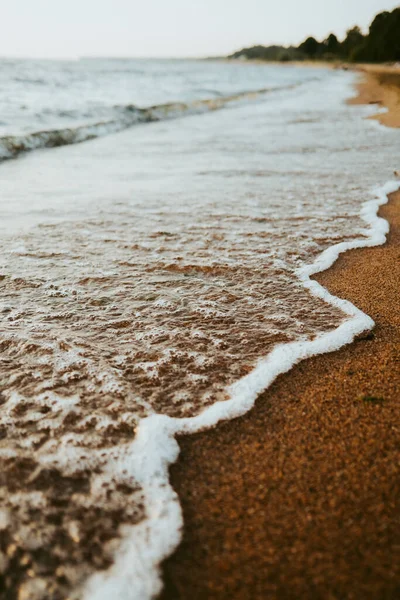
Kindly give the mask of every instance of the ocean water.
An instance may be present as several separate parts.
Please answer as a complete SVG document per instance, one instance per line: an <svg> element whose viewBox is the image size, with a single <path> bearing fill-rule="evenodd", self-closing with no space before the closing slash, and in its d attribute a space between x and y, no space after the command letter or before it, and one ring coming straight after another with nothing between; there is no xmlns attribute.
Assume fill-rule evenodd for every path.
<svg viewBox="0 0 400 600"><path fill-rule="evenodd" d="M238 64L204 61L158 60L84 59L73 61L32 60L28 61L1 59L0 75L0 160L13 157L24 151L44 147L53 147L83 141L125 129L136 123L152 121L215 108L247 96L253 92L270 91L287 87L318 77L319 72L308 70L301 75L297 69L289 67L284 70L258 66L246 66Z"/></svg>
<svg viewBox="0 0 400 600"><path fill-rule="evenodd" d="M0 455L2 486L0 490L0 565L5 593L32 600L73 598L130 600L156 597L161 588L159 563L178 544L182 525L179 502L168 483L168 466L177 456L176 432L193 431L244 413L272 380L303 357L337 348L374 323L350 303L335 298L309 277L327 266L346 248L383 243L388 224L375 216L377 208L398 185L389 182L400 151L399 133L365 119L374 109L345 105L352 93L355 74L323 69L184 61L99 61L68 63L4 62L0 97L3 159L0 169Z"/></svg>

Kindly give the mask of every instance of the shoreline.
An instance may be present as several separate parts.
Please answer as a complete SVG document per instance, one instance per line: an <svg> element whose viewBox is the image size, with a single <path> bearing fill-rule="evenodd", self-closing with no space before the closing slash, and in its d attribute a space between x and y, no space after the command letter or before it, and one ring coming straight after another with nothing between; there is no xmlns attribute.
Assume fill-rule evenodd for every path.
<svg viewBox="0 0 400 600"><path fill-rule="evenodd" d="M347 101L351 105L361 105L370 104L387 109L387 112L379 113L369 118L376 120L383 125L396 128L400 127L400 68L372 65L359 65L356 70L363 76L360 82L356 85L357 95Z"/></svg>
<svg viewBox="0 0 400 600"><path fill-rule="evenodd" d="M275 60L249 59L244 60L236 58L230 58L224 57L222 58L206 58L196 59L202 61L221 62L245 65L264 65L271 66L275 65L279 67L309 67L355 71L358 71L364 74L373 74L378 75L383 73L388 74L396 74L400 75L400 63L391 64L389 63L365 63L347 62L344 60L337 59L329 61L327 60L311 60L313 59L281 61Z"/></svg>
<svg viewBox="0 0 400 600"><path fill-rule="evenodd" d="M400 590L400 550L395 541L400 536L400 527L397 523L399 486L394 475L399 458L393 426L398 410L394 399L400 386L398 346L400 335L397 285L399 279L400 195L397 191L379 214L390 221L392 229L386 245L374 248L362 248L345 254L328 270L315 277L329 292L351 301L377 321L375 331L338 351L305 360L277 379L258 399L255 407L245 416L203 433L180 437L181 457L171 469L171 482L182 503L185 525L183 541L175 554L164 562L165 591L160 598L171 600L181 598L311 598L383 598ZM378 76L369 72L362 95L350 102L377 103L372 81ZM399 126L395 109L388 104L389 112L377 116L393 126ZM392 86L381 80L379 102L385 103ZM368 281L379 281L379 289L368 289Z"/></svg>

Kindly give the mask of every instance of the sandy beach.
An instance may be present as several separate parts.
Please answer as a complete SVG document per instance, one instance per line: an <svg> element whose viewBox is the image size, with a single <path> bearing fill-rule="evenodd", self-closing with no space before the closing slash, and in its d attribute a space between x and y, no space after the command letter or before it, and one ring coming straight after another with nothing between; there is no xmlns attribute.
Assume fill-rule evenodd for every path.
<svg viewBox="0 0 400 600"><path fill-rule="evenodd" d="M376 329L342 350L304 361L276 381L258 400L254 409L243 418L222 424L214 430L178 439L182 454L171 470L172 483L182 503L185 527L182 542L175 554L164 563L164 600L193 599L364 599L392 599L400 597L400 492L399 469L400 314L399 293L400 269L400 193L395 193L379 213L392 225L387 243L381 247L357 250L342 255L332 268L317 278L331 293L351 301L375 320ZM358 97L350 102L384 104L390 111L377 117L384 125L400 127L399 70L365 67Z"/></svg>
<svg viewBox="0 0 400 600"><path fill-rule="evenodd" d="M400 98L399 94L400 86L400 67L390 67L370 65L365 65L357 68L362 74L362 78L357 87L358 94L354 98L349 100L349 104L374 104L386 108L387 112L375 115L373 118L377 120L382 124L389 127L400 127Z"/></svg>

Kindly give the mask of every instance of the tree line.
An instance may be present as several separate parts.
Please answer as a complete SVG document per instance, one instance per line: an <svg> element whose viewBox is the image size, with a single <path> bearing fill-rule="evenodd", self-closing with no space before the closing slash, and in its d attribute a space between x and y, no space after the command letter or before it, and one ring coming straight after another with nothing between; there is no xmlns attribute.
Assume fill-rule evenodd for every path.
<svg viewBox="0 0 400 600"><path fill-rule="evenodd" d="M245 48L231 55L230 58L238 58L285 61L310 59L315 60L339 60L353 62L391 62L400 61L400 6L391 12L385 11L378 14L371 23L368 33L364 35L360 28L356 26L348 30L345 37L341 42L332 32L324 41L319 41L313 37L309 37L297 47L269 46L256 46L249 48Z"/></svg>

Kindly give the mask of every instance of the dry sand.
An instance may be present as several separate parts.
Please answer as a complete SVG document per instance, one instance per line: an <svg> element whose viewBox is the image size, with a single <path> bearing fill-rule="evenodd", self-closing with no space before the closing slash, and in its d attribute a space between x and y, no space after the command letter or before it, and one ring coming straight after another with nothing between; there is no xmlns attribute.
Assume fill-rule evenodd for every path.
<svg viewBox="0 0 400 600"><path fill-rule="evenodd" d="M175 554L164 563L165 589L162 600L235 599L322 599L387 600L400 598L400 264L400 193L395 193L380 212L392 225L386 246L348 252L328 271L318 276L318 280L334 294L348 299L374 318L376 325L374 332L337 352L309 359L279 378L259 399L254 409L243 418L223 424L213 430L178 439L182 450L178 463L171 470L172 483L179 495L183 507L185 526L183 541ZM400 95L392 79L385 82L384 69L367 73L358 101L387 103L392 112L379 119L389 125L400 126L398 108Z"/></svg>

